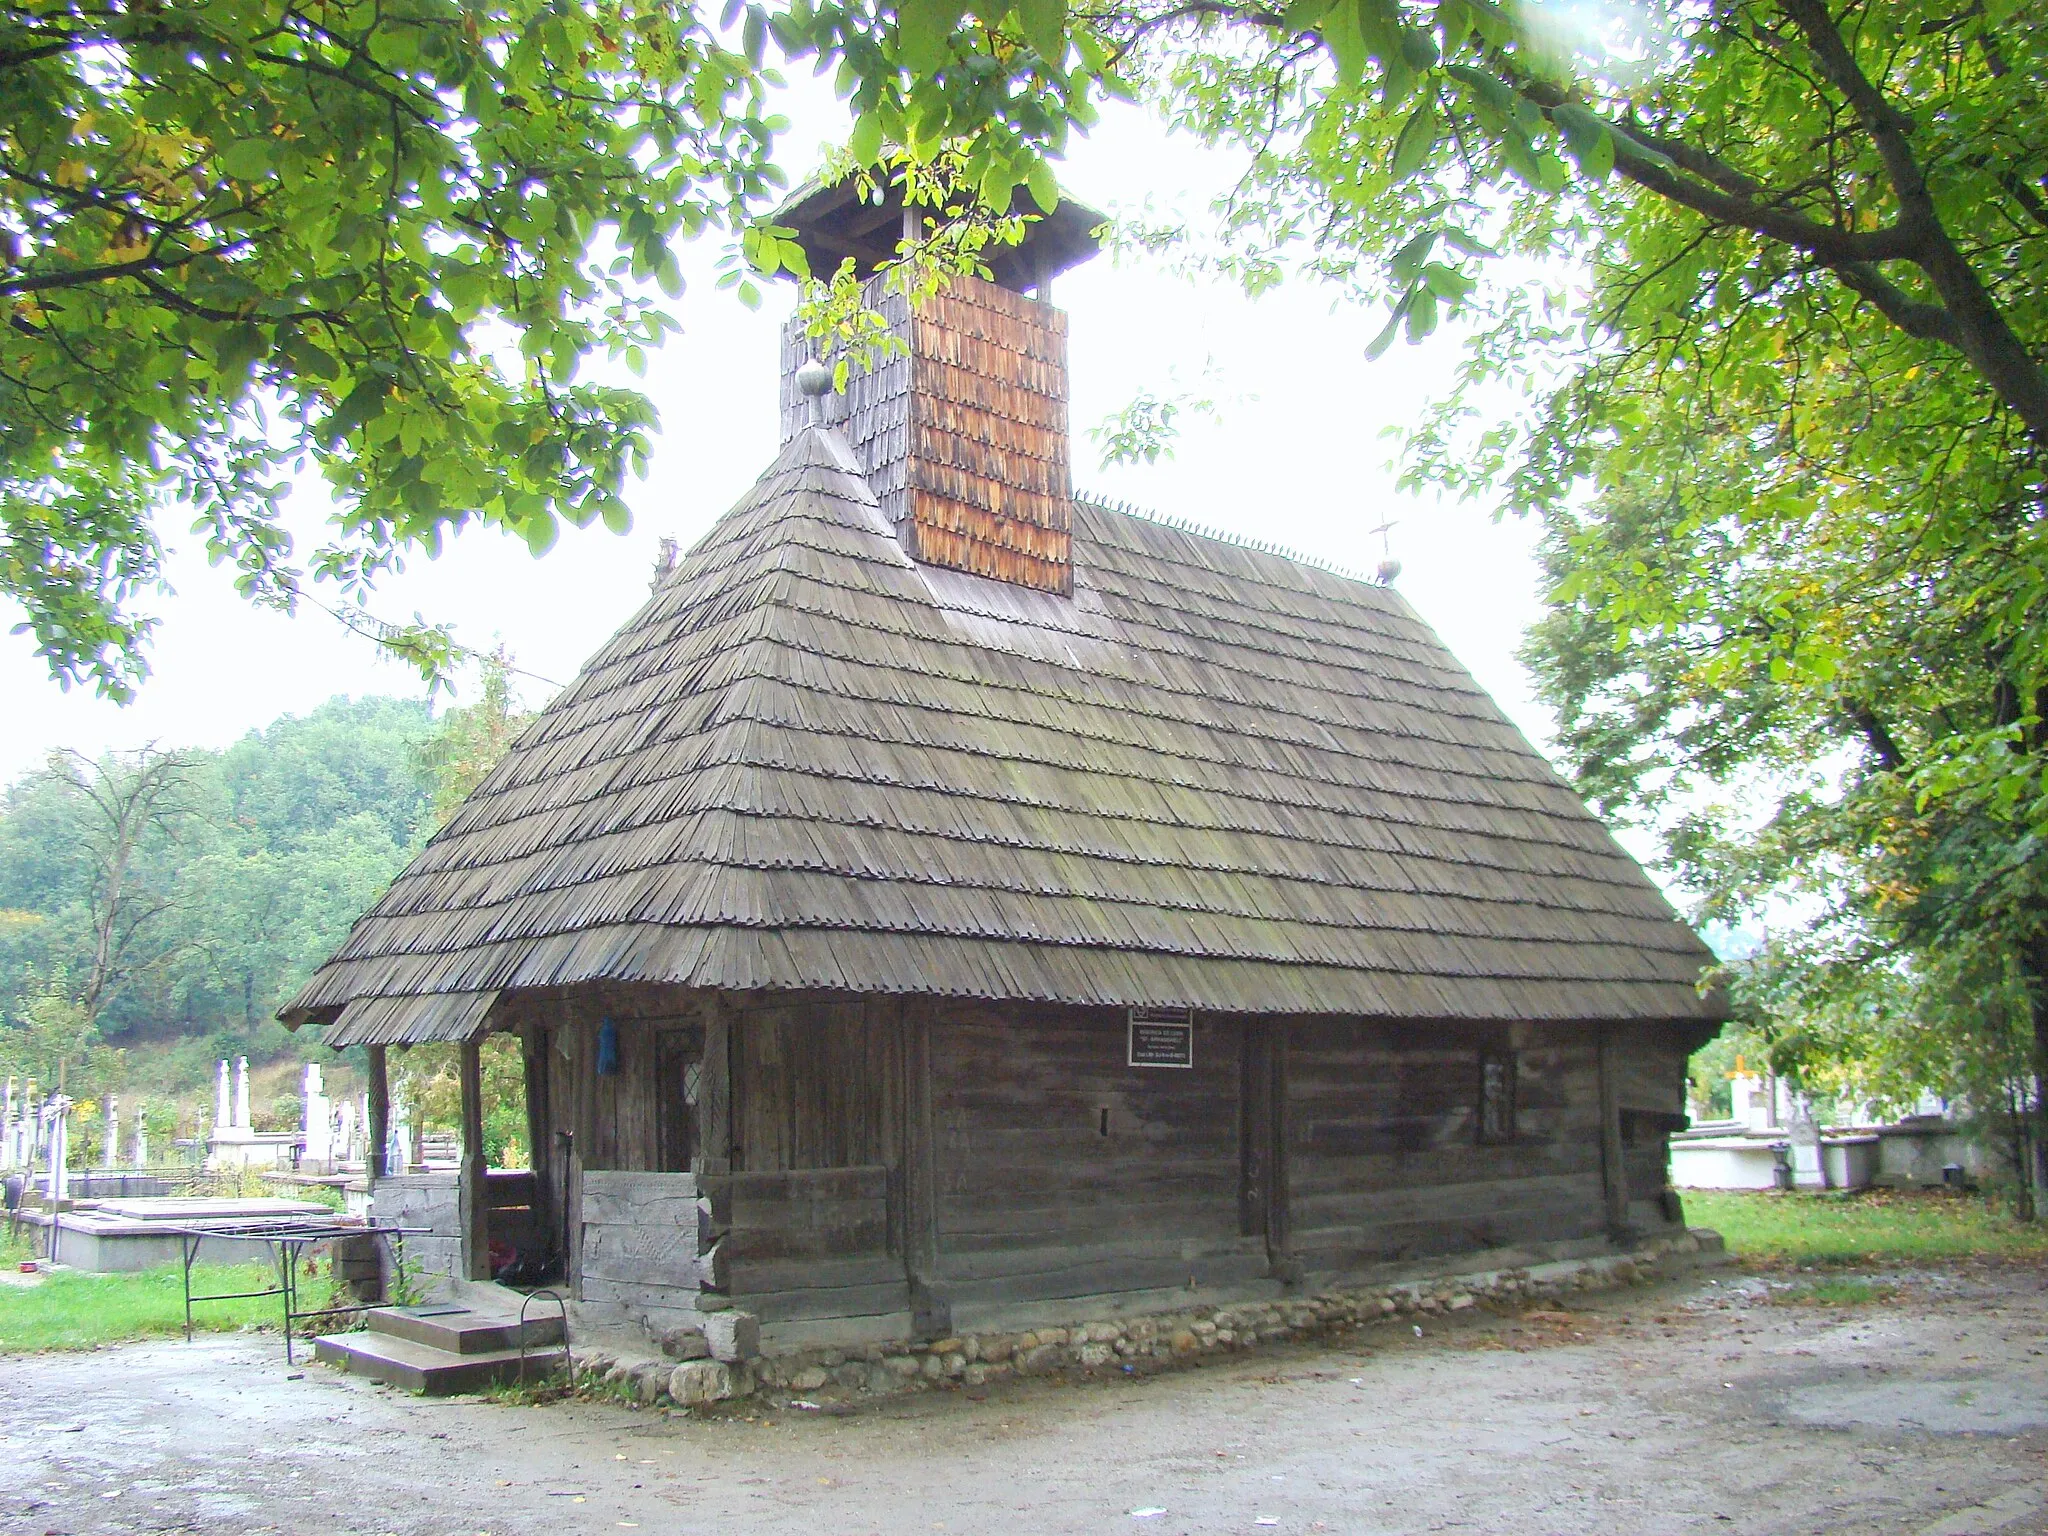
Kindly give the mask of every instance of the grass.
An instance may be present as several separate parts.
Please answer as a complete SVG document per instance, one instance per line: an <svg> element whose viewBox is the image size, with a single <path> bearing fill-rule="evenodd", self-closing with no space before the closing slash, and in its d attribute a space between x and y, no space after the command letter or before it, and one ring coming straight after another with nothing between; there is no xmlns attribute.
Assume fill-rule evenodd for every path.
<svg viewBox="0 0 2048 1536"><path fill-rule="evenodd" d="M1828 1277L1793 1286L1789 1291L1773 1294L1772 1301L1784 1304L1838 1307L1860 1306L1891 1300L1901 1294L1899 1287L1860 1278L1846 1277Z"/></svg>
<svg viewBox="0 0 2048 1536"><path fill-rule="evenodd" d="M137 1339L181 1335L184 1323L183 1284L179 1265L137 1272L105 1275L63 1270L48 1272L33 1286L0 1282L0 1355L50 1350L77 1350ZM254 1326L280 1326L281 1299L273 1296L194 1305L194 1326L197 1331L232 1331ZM194 1266L193 1285L196 1294L263 1289L275 1283L275 1270L267 1264ZM0 1261L10 1271L33 1253L0 1227ZM307 1301L320 1294L316 1280L307 1287Z"/></svg>
<svg viewBox="0 0 2048 1536"><path fill-rule="evenodd" d="M2021 1224L1997 1212L1983 1197L1936 1190L1901 1191L1873 1190L1842 1194L1793 1192L1741 1193L1686 1192L1687 1221L1718 1230L1737 1257L1772 1265L1839 1266L1893 1262L1931 1262L1978 1258L2048 1261L2048 1223Z"/></svg>

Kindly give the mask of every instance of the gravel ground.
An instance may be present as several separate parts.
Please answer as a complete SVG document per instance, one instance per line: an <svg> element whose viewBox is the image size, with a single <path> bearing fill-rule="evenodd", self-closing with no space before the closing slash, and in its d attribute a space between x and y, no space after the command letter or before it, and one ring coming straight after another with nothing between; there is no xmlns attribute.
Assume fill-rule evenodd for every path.
<svg viewBox="0 0 2048 1536"><path fill-rule="evenodd" d="M288 1373L275 1338L244 1335L0 1362L0 1532L400 1533L820 1532L1241 1533L1902 1532L1924 1536L2048 1532L2048 1273L2026 1266L1865 1275L1868 1288L1720 1271L1585 1299L1573 1309L1380 1326L1317 1346L1284 1347L1148 1379L1026 1383L892 1400L841 1415L759 1404L710 1419L583 1402L538 1408L409 1398L312 1365Z"/></svg>

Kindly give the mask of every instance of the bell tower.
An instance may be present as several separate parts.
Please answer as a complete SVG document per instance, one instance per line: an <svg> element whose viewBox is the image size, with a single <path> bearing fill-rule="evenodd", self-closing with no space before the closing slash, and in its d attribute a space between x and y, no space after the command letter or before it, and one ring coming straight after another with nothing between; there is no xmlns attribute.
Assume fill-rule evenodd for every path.
<svg viewBox="0 0 2048 1536"><path fill-rule="evenodd" d="M992 280L962 275L914 310L877 275L913 227L899 187L877 202L862 202L851 182L801 193L776 217L803 244L814 271L830 271L850 256L867 285L867 300L904 344L900 353L852 376L836 414L906 552L920 561L1055 593L1071 591L1071 499L1066 316L1047 299L1053 277L1095 254L1102 216L1068 200L1029 226L1023 242L987 254ZM803 427L809 404L795 376L813 358L811 341L794 320L784 331L781 399L784 442Z"/></svg>

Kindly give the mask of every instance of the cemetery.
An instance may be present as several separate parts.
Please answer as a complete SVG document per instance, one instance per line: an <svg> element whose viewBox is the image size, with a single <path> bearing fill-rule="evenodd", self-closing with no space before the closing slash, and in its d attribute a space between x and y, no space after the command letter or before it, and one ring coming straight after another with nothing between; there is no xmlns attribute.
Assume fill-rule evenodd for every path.
<svg viewBox="0 0 2048 1536"><path fill-rule="evenodd" d="M1672 1184L1682 1190L1855 1190L1867 1188L1963 1187L1975 1184L1986 1172L1982 1145L1936 1096L1925 1095L1913 1114L1894 1119L1874 1116L1861 1104L1820 1104L1792 1090L1783 1080L1743 1069L1740 1056L1730 1076L1733 1112L1726 1121L1693 1116L1690 1125L1672 1136L1670 1150Z"/></svg>

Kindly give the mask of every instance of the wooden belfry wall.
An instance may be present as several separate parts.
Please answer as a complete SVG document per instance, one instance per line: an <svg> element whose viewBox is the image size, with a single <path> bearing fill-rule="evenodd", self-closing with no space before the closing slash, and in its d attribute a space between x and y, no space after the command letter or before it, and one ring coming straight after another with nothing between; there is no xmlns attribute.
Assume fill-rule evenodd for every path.
<svg viewBox="0 0 2048 1536"><path fill-rule="evenodd" d="M1048 591L1071 591L1071 486L1067 405L1066 316L1051 305L973 277L961 277L911 314L906 300L871 282L869 300L905 342L908 351L849 381L844 426L877 495L911 555L921 561ZM782 397L785 442L803 424L808 406L794 387L795 370L810 358L809 343L794 320L785 334Z"/></svg>

